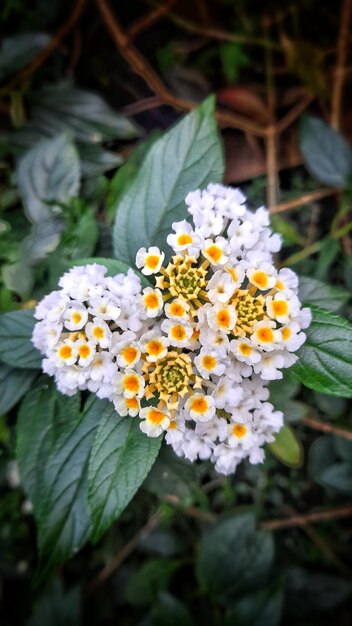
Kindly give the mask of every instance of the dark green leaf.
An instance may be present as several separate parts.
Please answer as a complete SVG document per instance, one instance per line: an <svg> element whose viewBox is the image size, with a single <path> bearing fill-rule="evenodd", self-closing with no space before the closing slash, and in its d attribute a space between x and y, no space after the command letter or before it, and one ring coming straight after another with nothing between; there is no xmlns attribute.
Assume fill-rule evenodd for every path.
<svg viewBox="0 0 352 626"><path fill-rule="evenodd" d="M293 371L304 385L310 388L327 394L346 397L352 397L352 362L351 358L352 350L352 325L346 320L323 309L312 306L313 320L309 328L305 331L308 339L298 352L299 360L293 367Z"/></svg>
<svg viewBox="0 0 352 626"><path fill-rule="evenodd" d="M300 132L300 146L304 159L306 167L315 178L322 183L333 187L346 188L348 179L352 174L352 150L343 137L322 120L314 117L304 117L301 123Z"/></svg>
<svg viewBox="0 0 352 626"><path fill-rule="evenodd" d="M35 322L32 310L20 310L13 311L0 315L0 331L1 351L0 360L6 364L16 368L35 369L40 369L41 365L41 355L31 342L31 338Z"/></svg>
<svg viewBox="0 0 352 626"><path fill-rule="evenodd" d="M283 598L283 592L282 585L275 584L269 587L244 596L236 601L225 623L225 626L276 626L280 623L282 610Z"/></svg>
<svg viewBox="0 0 352 626"><path fill-rule="evenodd" d="M160 590L165 590L169 585L172 575L178 565L173 561L168 559L150 559L133 574L129 578L124 594L127 601L134 606L144 606L152 603Z"/></svg>
<svg viewBox="0 0 352 626"><path fill-rule="evenodd" d="M347 290L326 284L316 279L303 276L301 276L299 282L299 298L303 304L315 305L330 311L333 312L338 312L341 307L348 302L352 295Z"/></svg>
<svg viewBox="0 0 352 626"><path fill-rule="evenodd" d="M121 167L118 170L111 180L109 187L109 191L107 200L109 217L113 217L117 206L120 199L127 190L138 173L143 161L151 147L160 136L162 132L155 130L141 143L133 150L132 154L126 163Z"/></svg>
<svg viewBox="0 0 352 626"><path fill-rule="evenodd" d="M80 591L77 587L65 593L60 579L52 579L47 587L42 592L39 601L36 606L32 617L26 622L26 626L80 626L81 622Z"/></svg>
<svg viewBox="0 0 352 626"><path fill-rule="evenodd" d="M182 458L176 456L169 446L165 445L161 449L160 453L145 482L144 487L149 491L161 498L166 494L171 494L175 495L181 499L191 499L193 493L197 487L198 482L196 465Z"/></svg>
<svg viewBox="0 0 352 626"><path fill-rule="evenodd" d="M337 453L341 459L351 464L352 467L352 441L339 436L334 436L333 439L334 446Z"/></svg>
<svg viewBox="0 0 352 626"><path fill-rule="evenodd" d="M322 612L331 609L345 601L352 594L352 585L351 581L338 578L334 576L308 571L295 567L288 572L286 590L286 605L290 615L297 617L308 615L314 612ZM295 621L294 624L300 624L300 621Z"/></svg>
<svg viewBox="0 0 352 626"><path fill-rule="evenodd" d="M85 143L98 144L106 140L117 139L130 139L138 136L139 132L136 126L125 117L110 107L101 96L96 93L76 88L69 82L63 82L58 84L44 87L32 97L31 116L31 123L30 128L43 135L52 136L62 132L68 132L75 140Z"/></svg>
<svg viewBox="0 0 352 626"><path fill-rule="evenodd" d="M139 418L122 417L117 414L112 404L105 411L94 442L90 459L88 476L89 484L89 502L92 525L92 538L94 542L98 541L111 524L121 513L130 501L146 477L158 453L162 438L151 438L142 433L139 427Z"/></svg>
<svg viewBox="0 0 352 626"><path fill-rule="evenodd" d="M1 81L8 76L18 71L29 64L34 58L50 41L50 36L44 33L25 33L9 37L4 39L0 51L0 79Z"/></svg>
<svg viewBox="0 0 352 626"><path fill-rule="evenodd" d="M242 514L221 521L204 534L201 541L197 562L197 576L202 589L208 592L221 602L228 602L236 595L256 588L269 574L273 559L274 551L272 537L269 533L260 532L255 530L255 517L251 514Z"/></svg>
<svg viewBox="0 0 352 626"><path fill-rule="evenodd" d="M28 219L34 223L38 223L44 219L49 219L56 208L47 204L53 201L58 205L66 202L78 193L80 178L80 168L78 155L75 147L64 133L49 139L43 139L21 157L17 167L17 180L21 196Z"/></svg>
<svg viewBox="0 0 352 626"><path fill-rule="evenodd" d="M284 464L293 467L300 467L303 462L303 449L293 430L285 424L275 436L275 441L267 445L273 455Z"/></svg>
<svg viewBox="0 0 352 626"><path fill-rule="evenodd" d="M119 166L123 161L122 157L119 154L106 150L98 144L79 143L77 146L81 162L82 177L87 178L95 178L100 176L104 173Z"/></svg>
<svg viewBox="0 0 352 626"><path fill-rule="evenodd" d="M41 559L40 574L42 578L55 566L62 563L79 549L88 540L90 533L87 492L87 473L89 456L95 433L101 414L108 403L93 397L87 401L82 412L80 412L80 396L67 397L59 394L53 383L44 378L25 397L20 407L17 437L17 455L22 481L26 492L33 505L38 527L39 550Z"/></svg>
<svg viewBox="0 0 352 626"><path fill-rule="evenodd" d="M188 192L212 182L220 182L223 172L222 150L214 116L214 98L209 98L197 109L189 114L154 143L144 160L139 172L116 206L117 215L114 232L114 241L115 257L131 265L134 265L136 253L140 247L156 245L165 250L166 244L166 237L171 228L172 222L185 218L187 214L184 200Z"/></svg>
<svg viewBox="0 0 352 626"><path fill-rule="evenodd" d="M35 370L16 369L0 363L0 414L5 414L23 397L30 387L37 374Z"/></svg>
<svg viewBox="0 0 352 626"><path fill-rule="evenodd" d="M314 481L323 486L327 486L321 480L322 475L327 468L336 462L337 458L336 452L334 448L332 437L324 435L315 439L315 440L310 447L308 458L308 469L309 477Z"/></svg>
<svg viewBox="0 0 352 626"><path fill-rule="evenodd" d="M352 462L344 462L342 463L337 463L327 468L321 475L321 480L326 486L331 487L345 493L352 494Z"/></svg>
<svg viewBox="0 0 352 626"><path fill-rule="evenodd" d="M158 595L158 600L154 606L152 614L153 616L153 626L193 626L194 624L192 617L189 612L188 608L179 600L165 591L161 591Z"/></svg>

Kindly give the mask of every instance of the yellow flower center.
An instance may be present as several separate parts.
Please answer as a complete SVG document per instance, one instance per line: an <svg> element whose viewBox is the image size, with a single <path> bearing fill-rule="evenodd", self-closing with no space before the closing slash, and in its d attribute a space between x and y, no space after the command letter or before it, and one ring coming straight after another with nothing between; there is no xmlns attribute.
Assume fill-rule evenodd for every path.
<svg viewBox="0 0 352 626"><path fill-rule="evenodd" d="M124 360L129 364L133 363L136 358L138 354L138 349L133 346L127 346L122 350L121 354Z"/></svg>
<svg viewBox="0 0 352 626"><path fill-rule="evenodd" d="M232 429L232 434L238 438L242 438L247 432L247 428L242 424L235 424Z"/></svg>
<svg viewBox="0 0 352 626"><path fill-rule="evenodd" d="M102 327L98 326L95 326L93 330L93 334L96 339L102 339L105 335L104 329Z"/></svg>
<svg viewBox="0 0 352 626"><path fill-rule="evenodd" d="M213 356L209 355L205 355L202 359L202 364L205 369L210 370L214 369L216 367L217 361Z"/></svg>
<svg viewBox="0 0 352 626"><path fill-rule="evenodd" d="M188 234L183 234L179 236L177 241L179 246L183 246L189 244L190 244L193 242L193 238Z"/></svg>
<svg viewBox="0 0 352 626"><path fill-rule="evenodd" d="M144 299L145 305L148 308L153 309L158 308L159 304L157 294L153 293L150 293L146 295Z"/></svg>
<svg viewBox="0 0 352 626"><path fill-rule="evenodd" d="M67 345L63 345L59 350L59 354L60 358L65 359L67 359L71 357L72 355L72 347Z"/></svg>
<svg viewBox="0 0 352 626"><path fill-rule="evenodd" d="M149 269L154 270L156 269L160 261L160 256L156 255L148 255L146 258L145 264Z"/></svg>

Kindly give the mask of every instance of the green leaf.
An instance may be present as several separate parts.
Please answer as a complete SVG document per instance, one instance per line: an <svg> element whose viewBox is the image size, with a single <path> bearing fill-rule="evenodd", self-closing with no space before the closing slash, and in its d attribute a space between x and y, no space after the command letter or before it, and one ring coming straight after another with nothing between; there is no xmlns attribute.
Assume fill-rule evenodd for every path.
<svg viewBox="0 0 352 626"><path fill-rule="evenodd" d="M127 190L138 173L143 161L151 147L160 136L162 131L154 130L148 137L133 150L132 154L126 163L121 167L118 170L111 180L109 186L109 191L107 201L107 208L109 217L111 218L115 215L115 211L120 199Z"/></svg>
<svg viewBox="0 0 352 626"><path fill-rule="evenodd" d="M345 319L320 308L312 306L313 320L309 328L304 331L308 338L298 352L299 360L293 367L293 371L300 381L307 387L326 394L352 398L352 362L351 358L352 350L352 325Z"/></svg>
<svg viewBox="0 0 352 626"><path fill-rule="evenodd" d="M101 96L96 93L74 87L71 82L67 81L44 87L33 95L30 110L31 123L29 128L44 135L52 136L62 132L67 132L76 140L83 143L98 144L106 140L121 139L131 139L139 135L139 129L124 116L110 107Z"/></svg>
<svg viewBox="0 0 352 626"><path fill-rule="evenodd" d="M352 173L352 149L341 135L333 129L322 120L318 118L306 116L301 122L300 129L300 148L302 152L306 166L309 171L317 180L326 185L334 187L345 188Z"/></svg>
<svg viewBox="0 0 352 626"><path fill-rule="evenodd" d="M28 219L34 223L38 223L43 220L51 218L55 211L55 206L48 206L48 202L53 202L57 205L65 203L77 194L79 189L80 175L79 158L75 147L65 134L61 134L49 139L44 139L40 141L20 158L17 168L17 180L21 196Z"/></svg>
<svg viewBox="0 0 352 626"><path fill-rule="evenodd" d="M299 298L303 304L315 305L330 311L332 312L336 312L351 299L351 295L348 290L326 284L319 280L312 278L301 276L299 280Z"/></svg>
<svg viewBox="0 0 352 626"><path fill-rule="evenodd" d="M54 384L44 377L27 395L20 406L17 436L17 456L22 481L26 492L34 507L34 514L38 523L38 534L40 558L40 576L44 577L55 566L62 563L76 552L88 540L90 533L87 492L87 473L89 456L95 433L101 414L108 403L93 397L88 399L81 413L80 408L80 396L67 397L59 394Z"/></svg>
<svg viewBox="0 0 352 626"><path fill-rule="evenodd" d="M292 624L307 624L296 618L311 614L315 616L317 612L324 612L337 606L351 596L352 590L352 581L321 573L316 573L312 571L306 571L301 568L295 567L287 571L285 606L290 617L295 617L294 621L288 620Z"/></svg>
<svg viewBox="0 0 352 626"><path fill-rule="evenodd" d="M142 433L139 427L139 418L122 417L117 414L112 404L104 412L95 438L90 459L88 476L89 486L89 502L92 525L92 541L97 542L112 523L121 513L130 501L146 477L158 453L162 438L151 438Z"/></svg>
<svg viewBox="0 0 352 626"><path fill-rule="evenodd" d="M152 614L153 616L153 626L194 626L194 622L186 605L166 591L161 591L158 595L158 599L153 608Z"/></svg>
<svg viewBox="0 0 352 626"><path fill-rule="evenodd" d="M4 364L0 364L0 413L1 415L5 414L23 397L30 387L37 374L35 370L17 369L8 366Z"/></svg>
<svg viewBox="0 0 352 626"><path fill-rule="evenodd" d="M308 470L309 478L322 486L327 487L322 481L322 476L324 472L330 465L334 464L337 460L336 450L334 448L332 436L323 435L314 440L309 449L308 460Z"/></svg>
<svg viewBox="0 0 352 626"><path fill-rule="evenodd" d="M220 182L223 172L223 161L221 144L214 117L214 98L210 97L199 108L189 114L154 143L144 160L139 172L115 208L117 212L114 233L114 241L115 257L134 266L136 253L140 247L155 245L165 250L166 244L166 237L171 228L172 222L186 218L187 214L184 200L189 191L205 186L210 182Z"/></svg>
<svg viewBox="0 0 352 626"><path fill-rule="evenodd" d="M47 586L41 590L40 596L35 608L34 613L30 619L26 622L26 626L80 626L82 622L80 596L80 590L78 586L65 593L62 582L58 577L50 580Z"/></svg>
<svg viewBox="0 0 352 626"><path fill-rule="evenodd" d="M221 603L225 603L232 599L234 595L255 589L269 574L274 554L274 548L271 534L255 530L255 515L250 514L242 514L221 521L205 533L201 540L196 567L198 579L202 589L209 593Z"/></svg>
<svg viewBox="0 0 352 626"><path fill-rule="evenodd" d="M267 445L273 455L284 464L293 467L300 467L303 462L303 449L293 430L285 424L275 436L275 441Z"/></svg>
<svg viewBox="0 0 352 626"><path fill-rule="evenodd" d="M248 595L246 595L236 601L230 613L225 622L225 626L276 626L280 623L282 610L283 598L283 591L282 584L279 585L275 584Z"/></svg>
<svg viewBox="0 0 352 626"><path fill-rule="evenodd" d="M81 161L82 177L87 178L95 178L110 170L115 168L123 163L123 159L119 154L106 150L98 144L79 143L77 146Z"/></svg>
<svg viewBox="0 0 352 626"><path fill-rule="evenodd" d="M340 491L348 494L352 494L352 462L335 463L323 471L320 478L322 483L326 486L331 487Z"/></svg>
<svg viewBox="0 0 352 626"><path fill-rule="evenodd" d="M151 604L155 599L159 591L167 589L169 585L172 575L177 567L177 563L169 559L150 559L134 573L130 575L124 591L124 595L127 601L134 606L145 606Z"/></svg>
<svg viewBox="0 0 352 626"><path fill-rule="evenodd" d="M16 368L33 369L41 369L41 355L31 342L31 338L35 322L32 310L19 310L13 311L0 315L0 333L1 351L0 360L6 364Z"/></svg>
<svg viewBox="0 0 352 626"><path fill-rule="evenodd" d="M144 484L144 488L161 498L166 494L173 494L182 500L187 499L191 499L199 483L197 475L197 466L185 459L176 456L169 446L163 445L157 458Z"/></svg>
<svg viewBox="0 0 352 626"><path fill-rule="evenodd" d="M25 33L9 37L3 40L0 52L0 79L1 81L8 76L20 70L29 64L42 49L47 46L50 40L50 36L45 33Z"/></svg>

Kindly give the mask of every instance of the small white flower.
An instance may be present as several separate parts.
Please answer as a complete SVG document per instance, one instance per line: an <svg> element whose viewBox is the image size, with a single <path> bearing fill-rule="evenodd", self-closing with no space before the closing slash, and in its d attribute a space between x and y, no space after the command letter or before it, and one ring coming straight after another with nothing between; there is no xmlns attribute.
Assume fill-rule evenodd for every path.
<svg viewBox="0 0 352 626"><path fill-rule="evenodd" d="M126 373L119 372L114 376L113 381L114 391L116 395L124 395L124 397L129 399L135 397L140 398L143 396L145 383L144 378L136 372L128 369Z"/></svg>
<svg viewBox="0 0 352 626"><path fill-rule="evenodd" d="M108 348L110 345L112 334L110 330L108 325L102 320L98 318L93 318L93 321L86 324L85 332L87 336L91 341L99 346L104 349Z"/></svg>
<svg viewBox="0 0 352 626"><path fill-rule="evenodd" d="M244 337L240 339L231 340L230 345L230 350L236 357L239 361L247 363L251 365L260 362L261 356L255 345L251 341Z"/></svg>
<svg viewBox="0 0 352 626"><path fill-rule="evenodd" d="M165 256L164 252L161 252L158 247L152 246L148 250L144 247L139 249L136 256L136 266L142 269L142 273L148 276L159 272Z"/></svg>
<svg viewBox="0 0 352 626"><path fill-rule="evenodd" d="M128 415L132 417L136 417L140 411L140 403L139 399L135 396L131 398L127 398L124 396L117 396L113 398L113 402L116 410L119 415L124 416Z"/></svg>
<svg viewBox="0 0 352 626"><path fill-rule="evenodd" d="M170 419L169 415L158 409L153 407L146 407L141 409L139 415L141 419L140 428L142 431L150 437L157 437L170 426Z"/></svg>
<svg viewBox="0 0 352 626"><path fill-rule="evenodd" d="M162 322L161 326L161 330L168 334L169 345L175 346L180 348L189 346L190 339L193 333L193 328L189 324L185 324L179 321L167 319Z"/></svg>
<svg viewBox="0 0 352 626"><path fill-rule="evenodd" d="M211 302L218 302L227 303L233 295L236 288L236 284L233 279L230 273L219 270L214 273L212 277L209 281L207 287L208 297Z"/></svg>
<svg viewBox="0 0 352 626"><path fill-rule="evenodd" d="M203 237L201 233L193 230L191 225L185 220L173 223L172 228L176 233L167 235L167 242L177 254L178 253L185 251L191 256L198 257L200 249L203 243Z"/></svg>
<svg viewBox="0 0 352 626"><path fill-rule="evenodd" d="M146 287L143 291L138 300L147 318L154 318L159 316L162 311L163 307L163 300L161 291L158 289L154 289L150 287Z"/></svg>
<svg viewBox="0 0 352 626"><path fill-rule="evenodd" d="M168 318L177 320L178 321L189 322L189 313L190 307L188 303L181 298L177 298L168 303L165 304L165 313Z"/></svg>
<svg viewBox="0 0 352 626"><path fill-rule="evenodd" d="M227 241L224 237L217 237L214 242L212 239L208 239L204 242L204 246L202 250L203 256L213 265L218 266L218 265L222 266L228 261L229 245Z"/></svg>
<svg viewBox="0 0 352 626"><path fill-rule="evenodd" d="M149 362L155 362L165 357L167 353L167 349L169 344L169 340L161 335L160 329L156 328L144 334L140 339L141 351L146 354L146 360Z"/></svg>
<svg viewBox="0 0 352 626"><path fill-rule="evenodd" d="M77 340L74 345L77 351L78 363L81 367L85 367L89 365L93 361L96 351L96 345L92 342L87 341L83 338Z"/></svg>
<svg viewBox="0 0 352 626"><path fill-rule="evenodd" d="M276 329L276 325L274 321L264 320L257 322L253 325L253 333L250 338L253 343L261 348L266 351L270 351L276 349L282 340L282 335L280 330Z"/></svg>
<svg viewBox="0 0 352 626"><path fill-rule="evenodd" d="M265 291L271 289L275 285L276 279L276 272L275 268L271 265L267 263L263 263L258 267L252 267L248 269L246 273L249 280L257 289Z"/></svg>
<svg viewBox="0 0 352 626"><path fill-rule="evenodd" d="M209 421L214 415L216 410L214 398L205 395L201 393L195 393L186 401L185 405L185 409L189 412L190 418L196 421Z"/></svg>
<svg viewBox="0 0 352 626"><path fill-rule="evenodd" d="M63 314L64 323L66 328L71 331L79 330L83 328L87 322L88 318L88 312L85 306L78 302L71 301L69 307L67 307Z"/></svg>
<svg viewBox="0 0 352 626"><path fill-rule="evenodd" d="M220 331L227 334L231 332L236 324L237 317L236 308L232 305L217 303L212 307L207 310L207 318L210 328L216 331Z"/></svg>
<svg viewBox="0 0 352 626"><path fill-rule="evenodd" d="M263 354L261 359L258 363L254 365L254 372L260 375L263 380L271 380L282 379L283 375L281 370L284 366L285 361L282 352L270 352L267 354Z"/></svg>
<svg viewBox="0 0 352 626"><path fill-rule="evenodd" d="M121 312L120 308L116 303L112 301L111 297L97 295L90 297L89 302L88 312L94 317L98 317L104 320L111 320L116 321L119 317Z"/></svg>
<svg viewBox="0 0 352 626"><path fill-rule="evenodd" d="M215 350L209 350L205 348L202 348L199 354L195 357L194 362L199 372L204 379L208 380L211 375L219 376L223 375L226 369L226 364L222 362L219 353Z"/></svg>

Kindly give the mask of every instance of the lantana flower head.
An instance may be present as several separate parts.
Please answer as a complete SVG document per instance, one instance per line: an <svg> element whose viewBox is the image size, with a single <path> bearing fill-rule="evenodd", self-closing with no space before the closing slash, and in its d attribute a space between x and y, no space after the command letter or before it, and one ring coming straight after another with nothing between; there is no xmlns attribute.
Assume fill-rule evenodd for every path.
<svg viewBox="0 0 352 626"><path fill-rule="evenodd" d="M297 295L298 278L290 269L275 269L273 254L280 249L280 237L270 229L268 212L263 207L254 212L246 206L244 195L237 189L210 184L205 191L197 190L188 194L186 201L189 219L173 223L164 251L154 246L137 251L136 266L150 280L150 286L143 289L137 275L130 269L127 275L106 276L106 268L96 265L72 268L60 281L60 290L46 296L37 306L33 343L44 353L43 370L54 377L59 390L70 395L81 389L88 389L113 402L117 412L129 419L139 415L141 429L146 436L155 437L165 433L165 439L178 455L193 461L210 459L219 473L231 474L245 457L253 464L264 460L263 445L274 440L283 423L283 414L269 402L268 382L283 377L282 370L292 365L298 358L294 353L306 339L303 330L310 324L310 309L302 309Z"/></svg>

